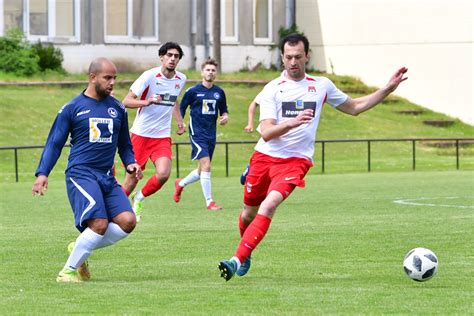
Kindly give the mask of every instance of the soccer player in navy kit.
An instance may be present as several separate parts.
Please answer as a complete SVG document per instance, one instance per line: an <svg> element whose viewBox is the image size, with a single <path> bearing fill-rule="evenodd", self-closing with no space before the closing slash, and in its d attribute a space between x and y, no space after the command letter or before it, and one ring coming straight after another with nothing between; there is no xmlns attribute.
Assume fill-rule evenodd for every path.
<svg viewBox="0 0 474 316"><path fill-rule="evenodd" d="M226 98L224 91L213 83L216 77L218 63L212 59L208 59L202 65L201 70L202 82L187 90L180 104L180 111L183 118L187 108L190 105L190 112L189 131L192 148L191 159L199 161L198 168L194 170L183 179L177 179L175 182L175 192L173 197L176 203L180 201L181 194L185 186L194 182L200 180L203 193L206 203L207 209L212 210L218 210L223 209L212 200L211 179L211 162L215 147L216 141L216 122L219 117L219 125L225 125L228 121L228 112Z"/></svg>
<svg viewBox="0 0 474 316"><path fill-rule="evenodd" d="M32 189L33 195L43 195L48 186L48 177L60 156L62 148L70 135L71 148L65 173L68 197L74 214L76 228L81 232L76 241L68 245L69 258L57 277L57 282L82 282L90 278L87 261L93 250L112 245L129 235L135 227L136 221L130 202L111 172L117 148L121 159L129 173L140 179L142 175L140 167L135 161L128 129L128 117L124 106L117 100L110 96L116 79L116 66L106 58L97 58L89 65L89 81L87 89L60 109L51 129L35 175L37 177Z"/></svg>

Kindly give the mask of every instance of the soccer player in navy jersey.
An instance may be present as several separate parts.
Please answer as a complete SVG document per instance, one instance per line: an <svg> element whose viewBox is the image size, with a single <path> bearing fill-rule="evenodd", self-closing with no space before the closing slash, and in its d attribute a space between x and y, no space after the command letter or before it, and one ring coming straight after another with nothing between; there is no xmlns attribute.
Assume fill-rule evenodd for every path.
<svg viewBox="0 0 474 316"><path fill-rule="evenodd" d="M250 167L244 187L244 206L239 218L240 242L232 258L220 261L219 266L221 276L228 282L234 275L245 276L250 269L252 253L266 235L278 206L291 195L295 188L305 186L304 177L312 166L316 133L324 103L327 103L343 113L355 116L374 107L397 88L399 84L407 79L404 75L408 68L402 67L393 74L385 86L370 94L353 99L338 89L330 79L323 77L316 77L306 74L306 64L309 60L309 41L304 35L294 33L283 38L280 47L285 71L277 78L268 83L259 95L260 115L259 131L261 135L250 161Z"/></svg>
<svg viewBox="0 0 474 316"><path fill-rule="evenodd" d="M124 106L117 100L110 96L116 79L117 70L114 64L106 58L97 58L89 65L89 82L86 90L62 107L59 111L51 129L35 175L37 177L32 189L33 195L44 195L48 185L48 177L56 163L69 136L71 148L65 173L68 197L74 214L75 224L80 233L76 240L68 245L69 258L57 277L57 282L80 282L90 279L87 259L94 250L112 245L129 235L135 227L136 221L130 202L112 173L115 155L117 151L128 172L138 179L142 178L142 171L135 161L128 129L128 117Z"/></svg>
<svg viewBox="0 0 474 316"><path fill-rule="evenodd" d="M207 209L212 210L219 210L223 208L213 201L211 186L211 163L216 143L216 121L219 120L219 125L225 125L228 121L228 112L226 98L224 90L214 84L217 72L217 62L212 59L208 59L202 65L201 70L202 82L187 90L180 104L180 111L183 118L189 105L190 108L189 135L192 147L191 160L198 160L198 167L184 178L175 180L175 192L173 197L176 203L180 201L181 194L185 186L194 182L200 180L201 185L206 204Z"/></svg>

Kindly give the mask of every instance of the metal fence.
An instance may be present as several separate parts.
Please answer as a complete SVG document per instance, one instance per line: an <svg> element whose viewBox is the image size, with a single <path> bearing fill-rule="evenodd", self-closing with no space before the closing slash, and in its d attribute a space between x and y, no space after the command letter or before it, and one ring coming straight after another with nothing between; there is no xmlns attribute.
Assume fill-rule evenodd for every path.
<svg viewBox="0 0 474 316"><path fill-rule="evenodd" d="M408 142L412 144L412 170L416 170L416 146L417 142L432 142L436 141L445 144L449 144L455 146L455 161L456 169L459 169L460 165L460 158L459 149L462 144L474 144L474 138L399 138L395 139L345 139L323 140L317 140L315 144L321 144L321 170L323 174L325 172L326 152L327 144L336 143L367 143L367 171L370 172L372 168L371 161L371 145L378 142ZM0 150L12 150L14 157L14 166L16 183L19 181L18 155L20 150L35 149L40 149L44 148L44 145L35 145L33 146L16 146L0 147ZM227 178L229 175L229 145L256 144L256 141L218 141L217 145L225 145L225 172ZM189 142L174 142L176 156L175 160L177 177L179 177L180 171L179 147L183 145L190 146ZM69 145L64 146L69 148Z"/></svg>

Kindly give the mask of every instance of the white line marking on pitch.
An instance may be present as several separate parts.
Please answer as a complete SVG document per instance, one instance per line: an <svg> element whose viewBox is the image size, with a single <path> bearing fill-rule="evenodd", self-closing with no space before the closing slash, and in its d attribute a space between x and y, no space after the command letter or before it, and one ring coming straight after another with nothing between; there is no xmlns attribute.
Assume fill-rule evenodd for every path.
<svg viewBox="0 0 474 316"><path fill-rule="evenodd" d="M432 203L414 202L415 201L422 201L438 199L442 199L449 200L458 199L461 197L442 197L436 198L420 197L422 198L410 199L402 199L394 200L393 202L397 204L408 205L425 206L436 207L440 207L461 208L474 208L474 205L458 205L436 204Z"/></svg>

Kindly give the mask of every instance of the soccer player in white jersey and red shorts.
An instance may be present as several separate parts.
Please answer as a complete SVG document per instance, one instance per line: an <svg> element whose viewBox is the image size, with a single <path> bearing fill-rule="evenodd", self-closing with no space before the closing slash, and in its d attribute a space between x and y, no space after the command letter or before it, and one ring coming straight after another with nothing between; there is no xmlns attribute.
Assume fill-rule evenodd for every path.
<svg viewBox="0 0 474 316"><path fill-rule="evenodd" d="M177 43L167 42L160 47L159 52L161 66L145 71L132 85L129 92L122 102L127 108L139 108L131 129L131 137L136 161L144 170L149 158L153 162L156 172L139 191L132 194L132 204L138 222L141 218L142 204L144 199L159 190L166 182L170 176L172 151L171 146L171 125L172 115L176 119L178 126L177 135L185 133L185 126L179 110L178 98L186 82L186 76L175 69L183 56L182 48ZM136 178L127 174L122 186L128 196L132 193L138 182Z"/></svg>
<svg viewBox="0 0 474 316"><path fill-rule="evenodd" d="M324 103L327 103L341 112L355 116L374 107L398 87L400 83L407 79L404 75L407 71L406 67L399 68L390 79L386 86L368 95L353 99L342 92L326 77L314 77L305 73L305 66L308 61L309 42L305 36L297 33L285 36L280 45L285 70L282 75L266 85L260 96L260 131L261 135L250 161L250 168L244 187L244 206L239 218L241 240L233 258L219 262L221 277L228 281L236 274L243 277L250 268L250 255L265 236L278 206L292 193L296 186L305 187L304 177L311 167L317 128Z"/></svg>

